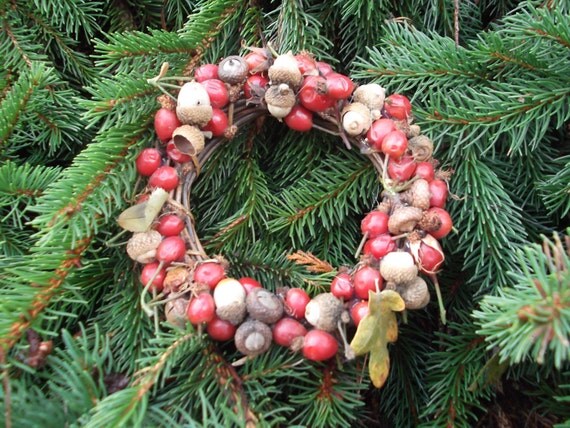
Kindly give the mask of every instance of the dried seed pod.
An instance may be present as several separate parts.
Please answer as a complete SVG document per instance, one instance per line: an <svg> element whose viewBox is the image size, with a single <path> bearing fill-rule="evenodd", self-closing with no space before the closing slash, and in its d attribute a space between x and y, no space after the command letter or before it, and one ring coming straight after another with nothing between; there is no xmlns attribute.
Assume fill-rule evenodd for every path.
<svg viewBox="0 0 570 428"><path fill-rule="evenodd" d="M231 278L225 278L218 282L213 293L214 302L216 306L216 315L221 319L229 322L234 325L238 325L245 317L246 313L246 291L238 280Z"/></svg>
<svg viewBox="0 0 570 428"><path fill-rule="evenodd" d="M413 258L411 254L401 251L388 253L381 261L380 264L380 272L382 277L388 282L393 282L399 285L400 284L411 281L417 276L418 270Z"/></svg>
<svg viewBox="0 0 570 428"><path fill-rule="evenodd" d="M163 284L164 290L167 292L177 292L181 286L188 282L190 275L188 268L182 266L178 266L167 271Z"/></svg>
<svg viewBox="0 0 570 428"><path fill-rule="evenodd" d="M338 322L340 321L343 311L343 303L331 293L323 293L314 297L306 306L305 315L306 320L317 329L331 332L337 329Z"/></svg>
<svg viewBox="0 0 570 428"><path fill-rule="evenodd" d="M239 326L236 331L234 340L237 350L246 356L255 356L265 352L269 349L272 341L272 332L269 326L259 321L253 320L248 320Z"/></svg>
<svg viewBox="0 0 570 428"><path fill-rule="evenodd" d="M198 155L203 150L205 143L204 134L196 126L184 125L183 126L176 128L173 133L173 141L175 146L181 153L193 156Z"/></svg>
<svg viewBox="0 0 570 428"><path fill-rule="evenodd" d="M408 140L408 149L412 151L412 154L416 162L421 162L430 160L432 158L433 150L433 142L427 136L423 135L418 136Z"/></svg>
<svg viewBox="0 0 570 428"><path fill-rule="evenodd" d="M157 248L162 241L162 237L160 233L154 230L150 230L146 232L135 233L129 240L126 247L127 253L131 259L144 264L151 263L155 258Z"/></svg>
<svg viewBox="0 0 570 428"><path fill-rule="evenodd" d="M183 329L188 321L186 314L186 309L188 305L189 300L181 297L176 299L168 301L165 305L165 312L166 320L171 324L179 328Z"/></svg>
<svg viewBox="0 0 570 428"><path fill-rule="evenodd" d="M426 281L420 277L416 277L408 282L400 284L396 287L396 291L398 292L404 301L407 309L412 310L421 309L429 304L430 296Z"/></svg>
<svg viewBox="0 0 570 428"><path fill-rule="evenodd" d="M420 135L421 131L420 126L416 124L411 124L409 127L407 135L406 135L408 139L411 139Z"/></svg>
<svg viewBox="0 0 570 428"><path fill-rule="evenodd" d="M271 86L266 92L264 97L269 111L271 115L279 119L283 118L289 114L296 102L295 95L292 89L287 84L283 83L282 84Z"/></svg>
<svg viewBox="0 0 570 428"><path fill-rule="evenodd" d="M361 103L365 105L372 113L375 119L380 117L380 114L379 114L383 107L385 98L385 89L378 84L373 83L360 86L354 91L353 96L353 101ZM376 117L376 112L378 112L378 117Z"/></svg>
<svg viewBox="0 0 570 428"><path fill-rule="evenodd" d="M343 128L348 135L357 136L367 132L372 123L372 118L369 109L364 104L356 102L348 105L342 110L342 122Z"/></svg>
<svg viewBox="0 0 570 428"><path fill-rule="evenodd" d="M292 88L297 88L301 83L303 77L298 67L296 57L289 51L288 53L280 55L275 59L273 64L268 71L268 75L272 85L276 85L282 83L286 84Z"/></svg>
<svg viewBox="0 0 570 428"><path fill-rule="evenodd" d="M219 79L223 81L232 85L238 84L243 82L247 79L248 73L248 67L247 63L243 57L235 55L227 57L221 61L218 67L218 73Z"/></svg>
<svg viewBox="0 0 570 428"><path fill-rule="evenodd" d="M415 207L407 207L403 206L396 209L390 217L388 223L389 232L394 235L398 235L407 232L411 232L419 221L422 219L423 213L422 209Z"/></svg>
<svg viewBox="0 0 570 428"><path fill-rule="evenodd" d="M283 303L279 297L264 288L255 288L248 294L246 299L247 311L251 318L269 324L275 323L282 318L284 311Z"/></svg>
<svg viewBox="0 0 570 428"><path fill-rule="evenodd" d="M213 111L210 102L209 96L205 88L199 83L192 81L183 85L178 95L176 113L179 120L184 124L195 125L199 127L206 125L212 117L212 113Z"/></svg>
<svg viewBox="0 0 570 428"><path fill-rule="evenodd" d="M401 200L406 203L414 207L426 210L430 208L430 201L431 193L429 187L429 183L424 179L417 179L412 185L408 191L401 195Z"/></svg>

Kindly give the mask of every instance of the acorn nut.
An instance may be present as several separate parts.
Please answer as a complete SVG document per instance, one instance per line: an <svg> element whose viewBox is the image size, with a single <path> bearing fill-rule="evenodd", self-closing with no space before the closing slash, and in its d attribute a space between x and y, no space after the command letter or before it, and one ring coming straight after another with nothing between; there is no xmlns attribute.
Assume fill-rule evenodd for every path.
<svg viewBox="0 0 570 428"><path fill-rule="evenodd" d="M146 232L134 233L127 243L126 250L130 258L140 263L145 264L152 262L155 258L157 248L162 240L161 234L155 230L150 230Z"/></svg>
<svg viewBox="0 0 570 428"><path fill-rule="evenodd" d="M176 113L179 120L184 124L194 125L201 127L207 124L212 119L213 111L210 102L209 96L205 88L199 83L192 81L193 82L188 82L183 85L178 95Z"/></svg>
<svg viewBox="0 0 570 428"><path fill-rule="evenodd" d="M359 86L353 93L353 101L364 104L371 112L374 120L381 118L381 111L383 107L385 98L385 89L378 84L372 83Z"/></svg>
<svg viewBox="0 0 570 428"><path fill-rule="evenodd" d="M269 324L275 323L282 318L284 311L284 307L281 299L269 291L263 288L255 288L247 295L246 300L247 311L251 318Z"/></svg>
<svg viewBox="0 0 570 428"><path fill-rule="evenodd" d="M391 252L385 255L380 262L380 273L386 282L393 282L399 285L413 280L418 275L418 269L411 254L401 251L397 251L395 252Z"/></svg>
<svg viewBox="0 0 570 428"><path fill-rule="evenodd" d="M270 347L272 340L272 332L269 326L259 321L253 320L248 320L239 326L236 331L234 339L236 348L243 354L249 356L255 356L266 352Z"/></svg>
<svg viewBox="0 0 570 428"><path fill-rule="evenodd" d="M424 308L429 303L430 295L426 281L418 276L408 282L396 285L396 290L405 302L406 309L413 310Z"/></svg>
<svg viewBox="0 0 570 428"><path fill-rule="evenodd" d="M218 67L218 75L220 80L229 84L233 85L238 84L244 82L247 78L249 69L247 63L243 57L235 55L227 57L221 61Z"/></svg>
<svg viewBox="0 0 570 428"><path fill-rule="evenodd" d="M264 97L269 111L271 115L278 119L282 119L290 113L296 102L295 94L291 88L285 82L280 84L271 86L266 92Z"/></svg>
<svg viewBox="0 0 570 428"><path fill-rule="evenodd" d="M288 52L288 53L280 55L275 59L273 64L268 71L268 75L272 85L284 83L293 88L298 87L301 83L302 79L302 75L298 67L297 62L292 52Z"/></svg>
<svg viewBox="0 0 570 428"><path fill-rule="evenodd" d="M398 207L389 218L388 223L388 229L391 234L396 235L412 231L418 222L422 219L423 213L422 209L415 207Z"/></svg>
<svg viewBox="0 0 570 428"><path fill-rule="evenodd" d="M229 322L234 325L238 325L245 317L246 313L246 291L238 280L231 278L225 278L218 282L213 292L213 297L216 308L216 315L221 319Z"/></svg>
<svg viewBox="0 0 570 428"><path fill-rule="evenodd" d="M331 293L323 293L316 296L307 304L306 308L305 317L308 322L316 328L324 331L331 332L337 329L338 322L340 321L343 313L343 303Z"/></svg>
<svg viewBox="0 0 570 428"><path fill-rule="evenodd" d="M351 136L357 136L363 134L371 127L372 119L369 109L362 103L351 103L342 110L342 123L344 131Z"/></svg>

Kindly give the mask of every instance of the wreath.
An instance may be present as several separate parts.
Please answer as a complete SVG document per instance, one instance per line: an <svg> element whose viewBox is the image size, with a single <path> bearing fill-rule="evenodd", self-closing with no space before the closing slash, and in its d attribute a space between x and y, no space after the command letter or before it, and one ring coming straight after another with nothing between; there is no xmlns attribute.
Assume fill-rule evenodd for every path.
<svg viewBox="0 0 570 428"><path fill-rule="evenodd" d="M143 149L136 159L136 168L140 176L148 179L147 190L135 205L122 212L117 221L123 229L134 233L125 247L129 257L141 265L141 308L156 320L164 318L173 326L184 328L188 322L217 341L232 341L246 359L266 352L272 344L287 347L312 361L325 361L335 357L349 359L369 353L369 376L376 387L383 386L389 371L388 343L397 341L398 323L396 313L424 308L431 299L426 277L433 283L439 304L441 321L445 323L445 314L436 274L445 259L439 241L452 230L452 219L444 208L448 194L449 171L440 170L433 156L433 143L413 121L410 100L400 93L386 96L385 89L374 82L357 86L348 76L335 72L330 65L315 60L307 53L278 55L270 49L253 48L246 56L230 56L215 64L205 64L196 69L193 78L168 76L168 64L164 64L158 76L148 81L163 92L154 123L158 147ZM254 278L231 278L227 276L227 262L221 257L209 257L201 245L190 208L191 189L202 168L218 147L233 138L244 126L264 116L272 116L299 133L314 129L338 136L347 148L359 150L374 165L382 190L379 206L364 216L361 225L362 241L355 245L358 263L354 266L339 268L326 293L310 296L301 288L266 289Z"/></svg>

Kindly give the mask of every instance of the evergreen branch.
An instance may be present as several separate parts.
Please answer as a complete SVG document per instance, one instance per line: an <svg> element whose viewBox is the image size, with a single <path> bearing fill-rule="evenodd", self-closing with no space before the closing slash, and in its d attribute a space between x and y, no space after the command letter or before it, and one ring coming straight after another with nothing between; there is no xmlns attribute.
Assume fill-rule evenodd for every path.
<svg viewBox="0 0 570 428"><path fill-rule="evenodd" d="M23 23L21 18L15 11L3 12L2 26L4 31L0 32L0 51L3 55L5 69L14 69L16 70L30 68L33 62L46 60L45 55L39 44L35 41L33 36Z"/></svg>
<svg viewBox="0 0 570 428"><path fill-rule="evenodd" d="M90 1L60 0L56 1L42 0L33 0L35 8L30 8L38 12L51 21L52 25L61 29L69 35L75 35L82 31L89 37L94 35L96 31L100 30L97 19L100 15L103 2L98 0L94 1Z"/></svg>
<svg viewBox="0 0 570 428"><path fill-rule="evenodd" d="M561 216L567 215L570 211L570 156L566 156L558 159L558 162L562 164L557 172L547 176L538 184L545 204L551 213L559 212Z"/></svg>

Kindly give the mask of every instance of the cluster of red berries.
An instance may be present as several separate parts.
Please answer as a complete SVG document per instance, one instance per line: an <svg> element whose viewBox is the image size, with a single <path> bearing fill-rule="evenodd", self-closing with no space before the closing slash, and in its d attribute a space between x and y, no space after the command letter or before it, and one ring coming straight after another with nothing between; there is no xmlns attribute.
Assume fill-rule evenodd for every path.
<svg viewBox="0 0 570 428"><path fill-rule="evenodd" d="M168 203L150 229L134 234L127 245L129 256L144 265L139 279L146 289L165 298L165 316L173 324L181 326L188 322L205 329L212 339L221 341L234 340L238 350L249 357L265 352L272 342L301 351L306 358L319 361L331 358L338 352L338 337L344 338L344 323L358 324L368 312L369 293L391 288L399 293L409 309L420 309L429 303L428 286L418 273L433 277L445 259L438 240L447 235L453 226L445 207L448 173L436 169L438 163L432 158L433 144L413 123L410 100L399 93L385 97L385 90L379 84L356 85L349 77L335 72L329 64L316 61L308 54L285 54L274 57L267 50L254 48L248 55L227 57L218 64L204 64L195 70L194 79L181 87L175 102L163 97L154 121L157 138L166 146L144 149L135 160L138 173L148 179L148 188L170 192L182 186L180 178L201 165L207 137L213 140L232 139L238 126L265 113L284 121L293 130L304 132L315 128L341 136L347 145L356 147L369 157L379 173L384 189L382 203L362 220L363 239L359 248L360 261L353 269L342 269L331 283L330 291L311 298L303 289L295 288L270 292L253 278L227 278L225 262L206 258L191 242L195 237L192 220L187 219L179 200ZM142 293L143 307L149 312ZM158 77L153 83L161 85Z"/></svg>

